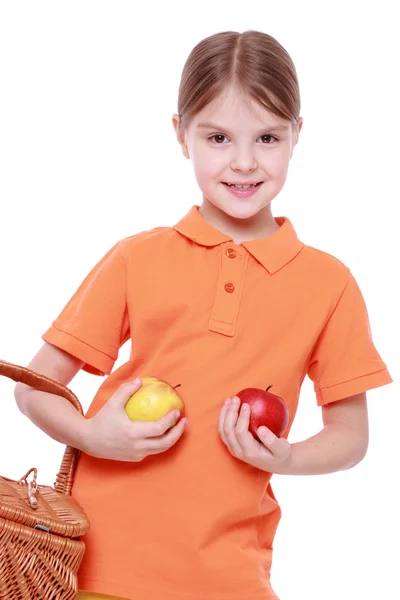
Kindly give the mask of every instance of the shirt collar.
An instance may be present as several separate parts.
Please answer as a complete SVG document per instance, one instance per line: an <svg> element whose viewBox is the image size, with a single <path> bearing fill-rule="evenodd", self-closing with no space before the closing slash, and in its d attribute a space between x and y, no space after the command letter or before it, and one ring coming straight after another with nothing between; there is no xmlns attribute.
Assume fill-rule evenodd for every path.
<svg viewBox="0 0 400 600"><path fill-rule="evenodd" d="M257 261L261 263L268 272L272 274L278 271L297 256L305 244L299 240L292 224L288 218L284 217L275 217L275 220L280 227L277 231L267 237L249 241L242 242L241 244ZM232 238L218 230L205 220L199 212L199 205L194 205L190 210L173 228L181 234L198 244L209 247L219 245L233 240Z"/></svg>

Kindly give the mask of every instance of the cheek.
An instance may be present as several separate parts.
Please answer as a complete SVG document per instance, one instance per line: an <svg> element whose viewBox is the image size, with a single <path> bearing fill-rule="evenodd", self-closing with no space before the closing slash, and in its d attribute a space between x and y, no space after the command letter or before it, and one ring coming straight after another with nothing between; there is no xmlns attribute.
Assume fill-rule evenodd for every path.
<svg viewBox="0 0 400 600"><path fill-rule="evenodd" d="M195 174L197 180L205 182L208 180L217 178L226 168L226 163L220 153L220 154L203 151L197 149L191 154L192 163Z"/></svg>
<svg viewBox="0 0 400 600"><path fill-rule="evenodd" d="M273 179L280 180L286 178L288 170L290 158L290 151L286 148L278 152L272 153L265 157L263 162L260 162L269 176Z"/></svg>

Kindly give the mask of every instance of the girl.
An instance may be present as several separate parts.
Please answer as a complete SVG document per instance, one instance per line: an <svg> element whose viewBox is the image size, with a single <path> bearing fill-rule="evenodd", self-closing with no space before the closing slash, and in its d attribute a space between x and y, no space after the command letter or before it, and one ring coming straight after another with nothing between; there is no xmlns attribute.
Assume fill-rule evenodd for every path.
<svg viewBox="0 0 400 600"><path fill-rule="evenodd" d="M257 31L225 32L205 38L193 49L184 67L173 125L184 156L191 160L203 198L173 227L158 227L121 240L99 261L43 337L45 343L28 367L67 385L80 369L109 377L103 382L84 419L63 399L17 384L16 397L20 410L54 439L82 450L72 494L86 511L91 524L79 576L80 600L113 596L134 600L238 600L277 600L270 583L273 542L281 512L270 483L272 473L316 475L350 468L364 458L368 443L366 390L390 383L391 378L373 343L363 297L349 269L337 259L300 241L289 218L272 216L271 203L283 187L302 126L298 80L291 57L273 37ZM140 376L152 375L177 385L186 407L185 419L172 412L156 422L131 422L123 409L128 399L141 386ZM289 424L281 439L265 428L259 429L260 443L249 433L249 405L240 406L236 394L245 387L264 388L271 383L289 407ZM287 439L295 415L301 386L306 374L313 380L325 427L309 439L291 445ZM119 349L130 338L132 345L130 360L112 373Z"/></svg>

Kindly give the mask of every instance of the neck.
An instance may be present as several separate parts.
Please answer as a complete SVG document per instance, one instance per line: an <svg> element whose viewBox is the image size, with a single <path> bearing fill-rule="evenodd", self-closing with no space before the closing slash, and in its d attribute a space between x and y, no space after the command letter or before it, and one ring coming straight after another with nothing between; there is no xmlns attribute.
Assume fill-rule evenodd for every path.
<svg viewBox="0 0 400 600"><path fill-rule="evenodd" d="M203 196L203 202L198 211L208 223L226 235L232 238L237 245L244 241L249 241L266 237L277 231L279 227L272 214L270 204L262 209L255 215L246 219L238 219L230 216L215 206Z"/></svg>

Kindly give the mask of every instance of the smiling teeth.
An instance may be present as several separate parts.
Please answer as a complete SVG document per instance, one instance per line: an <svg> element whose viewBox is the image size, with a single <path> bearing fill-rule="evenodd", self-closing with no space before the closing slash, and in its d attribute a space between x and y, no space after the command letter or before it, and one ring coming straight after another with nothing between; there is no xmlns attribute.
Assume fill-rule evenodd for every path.
<svg viewBox="0 0 400 600"><path fill-rule="evenodd" d="M234 187L235 189L242 190L246 190L257 186L257 184L244 185L240 185L230 184L228 182L228 186L230 187Z"/></svg>

